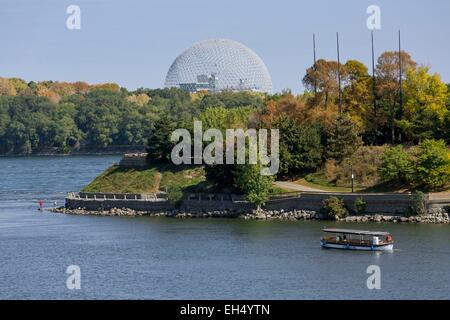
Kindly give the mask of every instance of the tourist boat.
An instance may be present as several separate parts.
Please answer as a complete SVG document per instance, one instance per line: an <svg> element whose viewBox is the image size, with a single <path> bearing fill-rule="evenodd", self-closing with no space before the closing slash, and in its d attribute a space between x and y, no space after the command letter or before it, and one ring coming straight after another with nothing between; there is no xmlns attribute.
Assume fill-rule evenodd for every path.
<svg viewBox="0 0 450 320"><path fill-rule="evenodd" d="M393 251L394 245L393 239L390 233L386 232L378 232L354 230L338 229L324 229L325 236L321 238L321 244L322 248L351 250L370 251Z"/></svg>

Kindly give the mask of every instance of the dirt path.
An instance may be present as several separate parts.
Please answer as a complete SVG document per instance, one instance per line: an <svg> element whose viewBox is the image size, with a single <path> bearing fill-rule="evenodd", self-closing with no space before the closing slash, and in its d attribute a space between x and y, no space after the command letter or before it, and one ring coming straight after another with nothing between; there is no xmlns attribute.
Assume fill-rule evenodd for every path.
<svg viewBox="0 0 450 320"><path fill-rule="evenodd" d="M160 190L160 184L162 176L163 175L159 172L158 171L155 175L155 183L154 187L156 192L159 192Z"/></svg>

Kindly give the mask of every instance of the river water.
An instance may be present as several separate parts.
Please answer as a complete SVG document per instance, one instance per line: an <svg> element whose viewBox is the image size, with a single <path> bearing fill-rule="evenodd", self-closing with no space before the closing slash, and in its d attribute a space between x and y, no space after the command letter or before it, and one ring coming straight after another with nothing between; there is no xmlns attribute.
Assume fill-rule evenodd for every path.
<svg viewBox="0 0 450 320"><path fill-rule="evenodd" d="M179 220L167 218L149 218L71 216L38 212L38 200L43 199L45 207L52 207L55 200L61 206L66 192L78 190L119 158L115 156L0 158L0 299L296 299L450 299L450 226L426 225L365 224L359 225L312 222L267 222L218 219L198 220ZM383 230L392 232L396 241L396 252L382 254L324 250L320 249L319 240L323 226ZM369 265L378 265L381 271L381 290L368 290L366 282L369 276L366 272ZM66 268L71 265L79 266L81 274L81 290L68 290Z"/></svg>

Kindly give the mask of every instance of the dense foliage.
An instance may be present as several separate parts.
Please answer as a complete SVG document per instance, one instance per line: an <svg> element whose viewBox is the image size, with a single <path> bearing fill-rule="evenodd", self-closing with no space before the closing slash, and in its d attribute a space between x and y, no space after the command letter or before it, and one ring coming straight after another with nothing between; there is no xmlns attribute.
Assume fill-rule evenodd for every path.
<svg viewBox="0 0 450 320"><path fill-rule="evenodd" d="M191 95L179 89L140 89L130 92L114 84L90 85L83 83L61 83L57 82L27 83L19 79L0 78L0 154L30 154L42 152L55 152L66 153L74 150L97 151L108 150L123 146L128 147L138 146L143 147L156 131L155 126L166 128L184 127L188 128L192 127L192 120L208 108L227 105L227 108L238 108L249 106L260 109L264 107L264 97L260 95L241 93L201 94ZM167 139L160 146L167 146Z"/></svg>
<svg viewBox="0 0 450 320"><path fill-rule="evenodd" d="M450 182L450 151L443 140L425 140L419 144L417 148L412 148L405 150L401 145L389 148L385 150L379 170L382 177L385 181L402 185L416 186L428 189L433 189L445 187Z"/></svg>
<svg viewBox="0 0 450 320"><path fill-rule="evenodd" d="M374 79L362 62L351 60L339 66L336 61L318 60L316 65L307 69L303 81L306 91L297 97L288 91L272 95L247 92L199 93L191 94L178 89L141 89L129 91L113 83L92 85L82 82L70 83L49 81L28 83L18 78L0 78L0 154L32 154L42 152L102 151L117 148L147 147L151 161L160 162L169 161L172 146L169 137L174 128L185 128L192 132L194 120L202 120L203 129L216 128L222 131L233 128L274 128L280 130L280 166L279 177L292 178L323 170L336 181L349 181L352 174L363 181L368 174L370 180L380 179L391 184L440 188L448 185L450 180L448 146L450 139L450 86L443 83L439 75L430 73L430 68L419 66L407 52L401 52L403 68L403 91L399 86L399 53L386 51L378 58ZM219 186L244 189L244 185L235 183L237 172L246 175L234 165L210 165L205 168L206 176ZM364 153L371 155L369 148L383 148L385 152L365 163L356 163L357 159L364 158ZM337 73L339 67L343 84L340 93Z"/></svg>

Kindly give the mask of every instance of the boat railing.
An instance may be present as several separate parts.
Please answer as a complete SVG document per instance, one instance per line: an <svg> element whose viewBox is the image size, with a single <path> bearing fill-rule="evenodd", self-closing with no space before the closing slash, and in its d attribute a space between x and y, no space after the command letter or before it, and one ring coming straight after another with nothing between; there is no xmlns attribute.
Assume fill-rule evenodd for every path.
<svg viewBox="0 0 450 320"><path fill-rule="evenodd" d="M356 239L352 238L348 239L343 239L341 238L339 239L335 237L323 237L323 240L331 244L342 244L357 245L361 245L368 246L373 245L373 241L372 240L364 239ZM381 241L380 240L379 245L385 245L390 243L385 241Z"/></svg>

